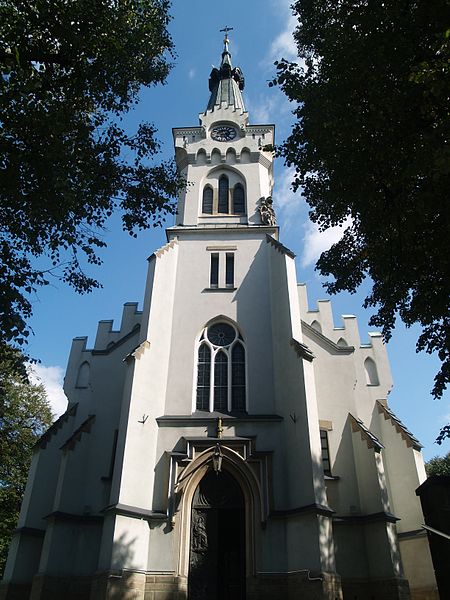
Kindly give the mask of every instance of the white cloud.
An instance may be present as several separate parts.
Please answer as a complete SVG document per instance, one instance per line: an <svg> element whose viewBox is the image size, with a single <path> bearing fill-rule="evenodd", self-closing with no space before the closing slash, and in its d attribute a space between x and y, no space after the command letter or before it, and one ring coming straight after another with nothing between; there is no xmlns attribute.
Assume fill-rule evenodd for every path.
<svg viewBox="0 0 450 600"><path fill-rule="evenodd" d="M291 187L291 185L294 179L295 171L294 167L285 167L277 178L275 186L275 193L278 206L281 211L291 212L298 202L301 196L298 192L294 193Z"/></svg>
<svg viewBox="0 0 450 600"><path fill-rule="evenodd" d="M193 79L194 78L196 74L196 70L193 68L192 68L188 71L188 75L189 79Z"/></svg>
<svg viewBox="0 0 450 600"><path fill-rule="evenodd" d="M259 101L252 105L251 111L252 119L255 123L270 123L274 121L273 116L276 112L278 108L276 100L274 96L264 95L259 98Z"/></svg>
<svg viewBox="0 0 450 600"><path fill-rule="evenodd" d="M286 21L284 29L277 36L273 41L269 49L268 59L272 65L274 61L284 58L290 61L295 61L297 57L297 47L293 37L293 33L297 24L297 20L290 14Z"/></svg>
<svg viewBox="0 0 450 600"><path fill-rule="evenodd" d="M51 407L52 412L55 418L57 418L63 414L67 408L67 398L64 393L62 385L64 372L60 366L46 366L42 364L33 364L28 366L29 372L29 376L31 383L38 384L43 384L47 393L47 397Z"/></svg>
<svg viewBox="0 0 450 600"><path fill-rule="evenodd" d="M256 96L246 95L246 105L249 112L252 123L276 123L277 129L281 128L284 135L288 130L293 120L292 111L292 107L286 96L282 93L280 89L276 87L271 88L267 87L267 91Z"/></svg>
<svg viewBox="0 0 450 600"><path fill-rule="evenodd" d="M324 231L320 231L315 223L309 221L304 225L305 233L303 240L303 251L301 257L301 265L304 267L314 264L323 252L327 250L335 243L340 240L345 229L349 226L351 222L350 218L348 218L342 225L328 228Z"/></svg>
<svg viewBox="0 0 450 600"><path fill-rule="evenodd" d="M299 220L303 215L307 207L300 190L294 193L291 186L294 179L295 170L294 167L285 167L277 177L275 182L274 191L274 201L279 223L285 232L289 231L293 225L297 225Z"/></svg>

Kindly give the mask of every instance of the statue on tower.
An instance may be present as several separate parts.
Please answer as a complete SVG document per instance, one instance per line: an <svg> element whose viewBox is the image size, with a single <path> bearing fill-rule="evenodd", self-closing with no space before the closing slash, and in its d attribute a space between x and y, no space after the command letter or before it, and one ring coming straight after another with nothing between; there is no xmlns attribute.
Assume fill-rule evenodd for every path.
<svg viewBox="0 0 450 600"><path fill-rule="evenodd" d="M269 197L264 197L260 198L260 203L258 209L260 214L261 220L264 225L272 226L276 226L276 218L273 206L273 201L271 196L267 196Z"/></svg>

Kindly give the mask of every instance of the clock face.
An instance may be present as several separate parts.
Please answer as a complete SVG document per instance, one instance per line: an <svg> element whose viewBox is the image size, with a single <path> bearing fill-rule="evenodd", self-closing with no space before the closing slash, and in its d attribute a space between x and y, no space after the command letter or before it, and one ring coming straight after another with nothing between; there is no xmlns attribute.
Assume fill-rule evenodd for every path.
<svg viewBox="0 0 450 600"><path fill-rule="evenodd" d="M212 139L216 141L222 141L224 142L233 140L236 136L236 131L233 127L229 126L217 126L212 129L211 134Z"/></svg>

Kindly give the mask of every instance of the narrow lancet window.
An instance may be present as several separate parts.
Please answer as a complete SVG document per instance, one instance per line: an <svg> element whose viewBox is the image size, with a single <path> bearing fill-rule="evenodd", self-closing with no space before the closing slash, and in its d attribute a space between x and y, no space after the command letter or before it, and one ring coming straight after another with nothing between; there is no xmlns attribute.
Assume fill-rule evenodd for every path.
<svg viewBox="0 0 450 600"><path fill-rule="evenodd" d="M213 190L210 186L206 186L203 191L202 208L202 213L207 214L212 214L213 210Z"/></svg>
<svg viewBox="0 0 450 600"><path fill-rule="evenodd" d="M212 288L216 288L218 287L219 275L219 254L213 253L215 254L211 254L210 277L210 287Z"/></svg>
<svg viewBox="0 0 450 600"><path fill-rule="evenodd" d="M232 353L232 410L241 412L245 410L245 352L242 344L238 342L233 346Z"/></svg>
<svg viewBox="0 0 450 600"><path fill-rule="evenodd" d="M379 381L376 364L375 364L374 360L369 357L365 360L364 364L366 376L366 383L369 385L379 385Z"/></svg>
<svg viewBox="0 0 450 600"><path fill-rule="evenodd" d="M80 366L78 373L76 384L76 388L88 388L90 381L90 367L89 363L85 360Z"/></svg>
<svg viewBox="0 0 450 600"><path fill-rule="evenodd" d="M219 351L216 355L214 373L214 410L221 411L226 411L228 402L228 358L224 351Z"/></svg>
<svg viewBox="0 0 450 600"><path fill-rule="evenodd" d="M227 214L229 211L229 185L228 176L222 175L219 179L219 186L218 209L218 213Z"/></svg>
<svg viewBox="0 0 450 600"><path fill-rule="evenodd" d="M209 411L210 387L211 357L211 349L203 342L198 351L198 366L197 389L197 393L196 406L197 410Z"/></svg>
<svg viewBox="0 0 450 600"><path fill-rule="evenodd" d="M234 254L230 253L226 253L226 287L234 287Z"/></svg>
<svg viewBox="0 0 450 600"><path fill-rule="evenodd" d="M233 193L233 212L240 215L245 213L245 198L244 189L242 185L239 183L234 186Z"/></svg>
<svg viewBox="0 0 450 600"><path fill-rule="evenodd" d="M320 432L321 443L322 457L322 462L324 474L331 477L331 467L329 449L328 434L326 430L321 429Z"/></svg>

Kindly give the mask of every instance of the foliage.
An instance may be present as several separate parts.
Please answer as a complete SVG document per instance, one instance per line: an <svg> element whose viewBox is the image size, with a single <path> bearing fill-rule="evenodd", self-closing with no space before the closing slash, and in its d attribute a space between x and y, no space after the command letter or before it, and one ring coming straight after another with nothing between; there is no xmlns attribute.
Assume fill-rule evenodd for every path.
<svg viewBox="0 0 450 600"><path fill-rule="evenodd" d="M3 571L12 534L16 525L24 492L34 444L43 432L52 423L52 416L43 385L31 385L23 374L23 358L17 353L5 347L0 347L2 358L8 356L8 360L0 361L0 525L0 575ZM21 363L21 369L16 368Z"/></svg>
<svg viewBox="0 0 450 600"><path fill-rule="evenodd" d="M447 424L441 429L436 441L437 444L441 445L445 438L450 438L450 424Z"/></svg>
<svg viewBox="0 0 450 600"><path fill-rule="evenodd" d="M135 236L138 230L161 223L165 213L174 211L173 200L182 184L173 163L152 164L150 160L160 151L153 124L141 123L133 135L120 125L121 117L136 103L140 87L164 82L170 68L167 58L174 46L167 30L169 2L164 0L3 0L0 8L0 339L22 345L29 334L27 319L33 314L29 296L48 281L51 274L68 283L79 292L88 292L101 284L83 271L88 266L101 264L98 251L106 245L102 233L113 210L121 213L124 230Z"/></svg>
<svg viewBox="0 0 450 600"><path fill-rule="evenodd" d="M325 285L331 294L346 290L353 293L368 275L374 284L363 305L377 308L370 324L380 327L386 340L390 338L398 314L407 326L418 323L422 330L415 349L437 354L442 364L436 376L432 395L441 397L450 377L450 274L448 189L450 184L449 114L450 76L450 7L446 0L379 1L373 0L302 0L294 3L293 10L299 21L295 34L300 61L294 64L283 60L277 64L277 83L296 106L294 113L298 118L289 137L279 150L288 165L294 165L296 170L294 188L301 186L311 208L310 216L321 230L340 224L346 224L342 238L320 257L316 268L324 275L334 277Z"/></svg>
<svg viewBox="0 0 450 600"><path fill-rule="evenodd" d="M450 452L442 457L437 456L429 460L425 465L426 469L427 476L430 477L436 475L441 475L450 476Z"/></svg>

